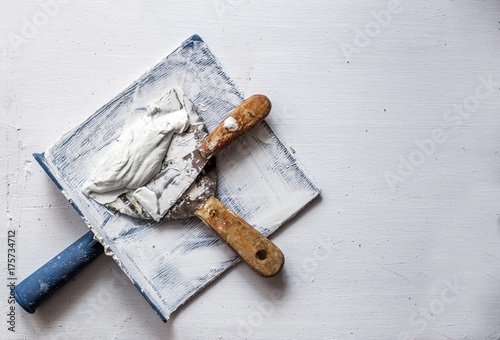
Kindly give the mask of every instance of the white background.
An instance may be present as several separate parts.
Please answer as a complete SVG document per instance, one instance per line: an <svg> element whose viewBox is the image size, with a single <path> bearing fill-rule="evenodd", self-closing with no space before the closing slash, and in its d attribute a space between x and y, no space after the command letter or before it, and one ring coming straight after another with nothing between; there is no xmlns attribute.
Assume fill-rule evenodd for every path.
<svg viewBox="0 0 500 340"><path fill-rule="evenodd" d="M85 224L30 155L42 151L73 126L80 123L193 34L200 34L229 74L246 94L264 93L274 102L268 122L322 188L322 196L271 237L287 256L283 273L269 280L257 276L243 264L236 265L181 308L164 324L111 258L101 257L31 315L16 308L16 334L7 331L7 277L2 265L0 281L0 327L2 339L340 339L496 339L500 337L500 131L500 2L455 0L401 2L385 1L257 1L224 0L189 4L184 1L125 1L107 2L36 0L4 2L0 14L0 84L1 240L0 257L3 264L7 258L7 228L16 231L17 278L23 279L87 231Z"/></svg>

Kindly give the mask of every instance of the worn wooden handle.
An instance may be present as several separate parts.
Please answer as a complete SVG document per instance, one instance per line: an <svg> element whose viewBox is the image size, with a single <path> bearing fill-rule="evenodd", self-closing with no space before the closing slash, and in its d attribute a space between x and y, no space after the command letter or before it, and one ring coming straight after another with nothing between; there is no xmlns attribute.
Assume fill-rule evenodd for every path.
<svg viewBox="0 0 500 340"><path fill-rule="evenodd" d="M229 209L214 197L210 197L195 213L203 222L209 226L257 273L262 276L269 277L277 274L282 268L284 264L284 256L280 249L267 238Z"/></svg>
<svg viewBox="0 0 500 340"><path fill-rule="evenodd" d="M213 156L222 150L230 144L237 138L251 129L258 123L267 117L271 109L271 102L266 96L258 94L250 97L243 102L230 113L226 119L219 124L214 131L210 134L199 148L202 155L206 158Z"/></svg>

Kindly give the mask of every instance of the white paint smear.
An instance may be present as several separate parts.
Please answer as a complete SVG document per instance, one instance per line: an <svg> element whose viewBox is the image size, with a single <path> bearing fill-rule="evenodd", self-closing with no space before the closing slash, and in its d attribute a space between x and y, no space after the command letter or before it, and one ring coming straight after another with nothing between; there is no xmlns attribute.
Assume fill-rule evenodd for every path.
<svg viewBox="0 0 500 340"><path fill-rule="evenodd" d="M179 98L183 98L183 91L175 87L170 89L160 98L147 105L146 113L131 123L109 147L108 151L94 172L83 186L83 192L101 204L106 204L115 201L122 193L132 193L137 190L137 196L146 201L149 211L158 206L156 195L148 195L144 186L148 182L159 172L173 136L186 130L189 125L188 113Z"/></svg>
<svg viewBox="0 0 500 340"><path fill-rule="evenodd" d="M229 131L233 132L237 130L238 129L238 125L236 119L232 117L228 117L224 122L224 123L223 127Z"/></svg>

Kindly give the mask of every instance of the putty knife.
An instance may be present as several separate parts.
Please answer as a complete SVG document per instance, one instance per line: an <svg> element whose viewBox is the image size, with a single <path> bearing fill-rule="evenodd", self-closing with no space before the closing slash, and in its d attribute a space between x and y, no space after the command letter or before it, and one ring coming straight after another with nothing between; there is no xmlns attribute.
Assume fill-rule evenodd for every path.
<svg viewBox="0 0 500 340"><path fill-rule="evenodd" d="M194 198L189 205L180 207L177 203L181 197L192 185L211 158L231 144L235 140L253 128L268 115L271 109L271 103L265 95L254 95L244 101L227 116L203 142L200 146L182 157L171 159L163 170L145 186L158 198L158 207L153 211L139 200L126 206L135 208L121 211L138 218L160 220L176 204L175 208L169 218L179 210L188 210L189 215L193 214L199 217L204 223L212 228L221 238L227 244L258 274L265 277L275 276L284 265L284 257L280 249L236 214L230 210L214 197L215 191L210 190L211 186L204 179L204 175L198 182L199 188L195 191L202 191L205 198L207 190L211 196L201 201ZM232 122L231 128L227 126L226 122ZM128 203L133 198L127 198Z"/></svg>
<svg viewBox="0 0 500 340"><path fill-rule="evenodd" d="M196 218L173 221L161 221L152 228L151 223L112 213L107 209L85 196L80 189L92 172L95 164L105 153L106 146L118 137L121 126L129 120L142 114L146 104L160 97L166 88L178 85L200 110L200 114L210 131L245 98L200 37L196 35L187 40L167 57L100 109L87 120L59 139L43 153L36 156L39 163L73 205L106 249L164 321L181 305L239 260L232 250ZM262 122L248 134L240 138L228 149L219 154L217 196L221 202L266 236L271 234L319 195L319 189L294 156L283 144L266 123Z"/></svg>

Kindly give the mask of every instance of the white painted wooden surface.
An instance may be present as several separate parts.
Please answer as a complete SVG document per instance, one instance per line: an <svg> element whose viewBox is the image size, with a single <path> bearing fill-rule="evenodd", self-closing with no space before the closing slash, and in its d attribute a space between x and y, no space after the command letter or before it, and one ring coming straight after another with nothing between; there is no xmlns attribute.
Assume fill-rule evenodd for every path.
<svg viewBox="0 0 500 340"><path fill-rule="evenodd" d="M500 174L500 119L497 111L500 104L500 3L496 1L428 1L410 2L376 1L247 2L238 0L191 4L180 1L103 4L80 1L37 1L5 2L0 15L0 109L2 224L0 257L3 264L7 260L6 227L17 231L17 276L23 279L87 230L85 224L31 156L95 111L193 33L199 33L245 93L266 93L273 102L274 111L267 120L283 141L295 149L297 157L323 190L321 198L271 237L287 255L283 274L271 279L259 278L243 265L234 267L180 309L165 325L110 258L101 257L31 316L16 308L16 334L8 333L6 321L0 326L1 338L164 339L360 339L364 338L493 339L500 337L498 318L500 310L500 230L499 218ZM8 312L6 272L2 269L0 309L5 320Z"/></svg>

